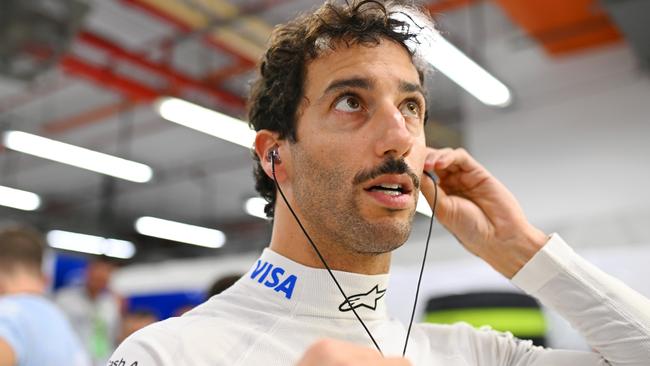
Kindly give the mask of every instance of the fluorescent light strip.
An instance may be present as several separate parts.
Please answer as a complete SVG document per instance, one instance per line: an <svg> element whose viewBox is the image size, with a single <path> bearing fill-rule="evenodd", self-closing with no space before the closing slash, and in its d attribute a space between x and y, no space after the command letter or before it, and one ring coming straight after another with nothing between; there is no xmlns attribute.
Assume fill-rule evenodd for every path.
<svg viewBox="0 0 650 366"><path fill-rule="evenodd" d="M219 230L196 226L163 219L145 216L136 220L135 224L135 228L137 232L143 235L195 245L211 248L218 248L224 245L226 240L225 234Z"/></svg>
<svg viewBox="0 0 650 366"><path fill-rule="evenodd" d="M409 40L409 47L425 59L429 63L484 104L497 107L504 107L510 105L513 96L507 86L493 76L449 42L436 30L425 26L417 36L417 41ZM399 12L392 15L392 17L409 25L409 31L420 28L416 23L425 25L431 24L429 19L413 19L404 13Z"/></svg>
<svg viewBox="0 0 650 366"><path fill-rule="evenodd" d="M184 126L216 137L242 146L248 148L252 147L255 140L256 132L250 129L247 123L243 121L201 106L177 98L169 97L162 97L155 103L155 107L162 118Z"/></svg>
<svg viewBox="0 0 650 366"><path fill-rule="evenodd" d="M419 46L419 50L425 59L429 63L484 104L497 107L506 107L511 103L512 99L511 92L505 85L468 57L449 42L437 32L435 32L431 43L427 46Z"/></svg>
<svg viewBox="0 0 650 366"><path fill-rule="evenodd" d="M147 182L151 180L153 176L153 171L149 166L117 157L61 142L35 135L19 131L8 131L3 134L3 144L10 149L39 157L89 170L134 182L141 183Z"/></svg>
<svg viewBox="0 0 650 366"><path fill-rule="evenodd" d="M265 199L258 197L252 197L245 201L244 208L245 212L252 216L258 217L266 220L268 219L264 211L264 209L267 203Z"/></svg>
<svg viewBox="0 0 650 366"><path fill-rule="evenodd" d="M34 193L4 186L0 186L0 205L17 209L28 211L32 211L37 209L40 207L41 201L40 197Z"/></svg>
<svg viewBox="0 0 650 366"><path fill-rule="evenodd" d="M128 259L133 257L136 251L135 246L129 241L107 238L91 235L65 231L59 230L53 230L47 233L47 242L51 247L61 249L98 255L104 255L115 258Z"/></svg>

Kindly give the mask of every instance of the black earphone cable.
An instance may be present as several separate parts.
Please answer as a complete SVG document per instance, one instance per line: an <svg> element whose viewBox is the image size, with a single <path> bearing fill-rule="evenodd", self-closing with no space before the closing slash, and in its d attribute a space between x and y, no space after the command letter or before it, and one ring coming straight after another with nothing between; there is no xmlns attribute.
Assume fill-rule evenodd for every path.
<svg viewBox="0 0 650 366"><path fill-rule="evenodd" d="M363 327L377 349L383 357L383 352L366 325L351 304L341 285L339 283L332 271L317 247L298 218L296 214L288 202L277 180L275 170L275 155L271 155L271 159L272 171L274 182L284 201L298 224L310 243L320 260L323 264L350 308Z"/></svg>
<svg viewBox="0 0 650 366"><path fill-rule="evenodd" d="M331 277L350 308L370 338L376 348L383 357L383 352L367 326L350 303L349 299L316 245L309 235L291 206L277 181L275 169L275 164L276 154L270 154L273 179L276 186L280 194L288 208L317 255ZM419 291L427 254L435 214L435 210L437 203L438 189L436 181L430 173L426 172L424 173L431 178L435 186L434 202L432 210L432 215L429 227L422 264L419 275L415 297L411 316L407 333L403 352L403 356L405 355L416 308Z"/></svg>
<svg viewBox="0 0 650 366"><path fill-rule="evenodd" d="M419 294L420 287L428 251L429 243L431 235L433 223L434 221L438 195L438 188L437 183L433 175L425 171L424 173L433 181L434 185L434 201L432 207L432 214L429 226L422 263L419 274L413 306L405 341L404 347L402 355L404 357L406 353L407 348L410 334L413 322Z"/></svg>

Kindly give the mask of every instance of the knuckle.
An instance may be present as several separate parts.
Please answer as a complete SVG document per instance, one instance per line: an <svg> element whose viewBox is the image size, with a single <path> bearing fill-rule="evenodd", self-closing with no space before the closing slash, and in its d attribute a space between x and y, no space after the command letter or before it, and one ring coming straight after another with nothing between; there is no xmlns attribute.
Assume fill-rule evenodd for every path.
<svg viewBox="0 0 650 366"><path fill-rule="evenodd" d="M329 353L333 352L335 349L335 345L333 340L329 339L321 339L314 343L312 347L311 347L313 351L317 354L322 355L326 355Z"/></svg>

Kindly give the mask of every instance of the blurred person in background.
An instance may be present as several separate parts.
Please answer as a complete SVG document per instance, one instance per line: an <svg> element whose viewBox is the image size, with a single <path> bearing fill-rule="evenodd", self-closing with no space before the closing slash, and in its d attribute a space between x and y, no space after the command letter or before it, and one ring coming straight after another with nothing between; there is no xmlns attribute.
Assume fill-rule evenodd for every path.
<svg viewBox="0 0 650 366"><path fill-rule="evenodd" d="M229 288L239 280L243 275L241 274L230 274L225 276L219 277L212 283L205 293L205 300L207 300L214 296L219 294ZM178 317L186 313L195 308L195 305L186 305L180 307L174 312L174 316Z"/></svg>
<svg viewBox="0 0 650 366"><path fill-rule="evenodd" d="M148 325L152 324L159 320L159 319L155 312L147 309L135 309L126 312L122 318L121 325L120 333L118 337L118 343L122 342L125 339L132 334Z"/></svg>
<svg viewBox="0 0 650 366"><path fill-rule="evenodd" d="M206 293L206 299L210 298L221 293L232 286L234 284L244 275L241 274L230 274L219 278L215 281L212 284L208 289Z"/></svg>
<svg viewBox="0 0 650 366"><path fill-rule="evenodd" d="M45 245L42 236L33 229L16 226L0 230L0 366L90 366L90 361L78 337L65 316L58 307L45 296L46 278L42 271L42 263Z"/></svg>
<svg viewBox="0 0 650 366"><path fill-rule="evenodd" d="M121 298L110 291L108 287L111 276L117 265L115 262L105 257L95 257L88 264L85 274L85 281L83 286L74 286L62 289L57 293L55 298L57 303L65 312L77 333L84 342L84 346L92 358L95 365L104 365L117 343L120 326L122 303Z"/></svg>

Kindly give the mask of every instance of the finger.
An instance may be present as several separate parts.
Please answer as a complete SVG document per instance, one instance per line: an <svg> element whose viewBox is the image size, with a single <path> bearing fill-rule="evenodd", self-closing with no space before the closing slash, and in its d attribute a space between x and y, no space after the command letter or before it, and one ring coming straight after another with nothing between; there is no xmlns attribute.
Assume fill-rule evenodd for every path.
<svg viewBox="0 0 650 366"><path fill-rule="evenodd" d="M436 149L430 148L428 150L428 154L425 160L424 171L433 171L436 163L440 157L446 155L454 150L450 148Z"/></svg>
<svg viewBox="0 0 650 366"><path fill-rule="evenodd" d="M436 171L441 170L448 170L455 172L460 170L465 171L471 171L477 169L484 169L465 149L459 148L442 154L438 158L433 169Z"/></svg>

